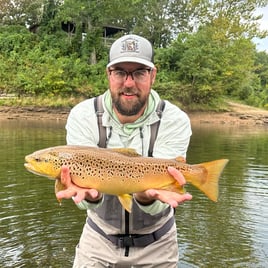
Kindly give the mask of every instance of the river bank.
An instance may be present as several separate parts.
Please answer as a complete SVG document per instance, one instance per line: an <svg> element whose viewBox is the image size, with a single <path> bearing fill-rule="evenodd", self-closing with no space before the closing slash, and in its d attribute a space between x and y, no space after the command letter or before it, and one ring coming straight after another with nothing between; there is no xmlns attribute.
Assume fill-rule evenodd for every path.
<svg viewBox="0 0 268 268"><path fill-rule="evenodd" d="M191 120L192 124L212 124L223 125L227 124L232 125L261 125L268 126L268 111L250 106L231 102L228 102L228 111L224 112L189 112L188 114ZM33 106L21 107L16 107L0 106L0 120L47 120L66 121L68 115L71 110L68 108L57 108L37 107Z"/></svg>

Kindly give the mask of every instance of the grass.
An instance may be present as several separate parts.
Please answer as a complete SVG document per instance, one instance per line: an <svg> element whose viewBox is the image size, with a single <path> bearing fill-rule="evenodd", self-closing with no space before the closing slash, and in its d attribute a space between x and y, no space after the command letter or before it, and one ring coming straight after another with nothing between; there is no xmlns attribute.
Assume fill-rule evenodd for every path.
<svg viewBox="0 0 268 268"><path fill-rule="evenodd" d="M45 97L37 96L39 97L22 97L10 96L8 97L0 98L0 106L11 106L20 107L33 106L38 107L61 108L71 108L86 98L82 97L63 97L59 96ZM188 112L193 112L197 111L202 112L210 111L219 112L226 110L226 106L223 102L215 104L198 104L192 103L188 106L184 106L183 104L176 101L172 102L176 105L182 109Z"/></svg>
<svg viewBox="0 0 268 268"><path fill-rule="evenodd" d="M1 97L0 100L0 105L3 106L17 106L21 107L30 106L42 107L61 108L70 108L72 107L83 100L85 98L71 97L63 97L59 96L47 97L42 96L34 97L22 97L10 96L8 97Z"/></svg>
<svg viewBox="0 0 268 268"><path fill-rule="evenodd" d="M41 107L45 107L58 109L63 108L72 108L78 103L84 100L86 97L77 97L72 96L67 97L57 96L47 97L47 96L25 97L27 96L22 97L18 97L11 95L6 96L0 96L0 106L26 107L28 106ZM213 103L206 104L202 104L192 103L186 106L181 103L177 101L170 101L179 107L183 110L187 112L225 112L229 110L228 100L229 101L239 102L236 100L227 99L221 98L223 99L218 100ZM263 108L268 110L268 106Z"/></svg>

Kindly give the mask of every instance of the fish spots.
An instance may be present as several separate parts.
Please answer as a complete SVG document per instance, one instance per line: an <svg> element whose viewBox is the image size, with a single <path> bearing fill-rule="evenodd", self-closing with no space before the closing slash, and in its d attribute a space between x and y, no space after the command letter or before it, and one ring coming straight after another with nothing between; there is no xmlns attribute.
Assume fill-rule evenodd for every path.
<svg viewBox="0 0 268 268"><path fill-rule="evenodd" d="M167 169L167 165L162 164L160 165L155 165L153 171L154 169L155 174L161 173L166 171Z"/></svg>

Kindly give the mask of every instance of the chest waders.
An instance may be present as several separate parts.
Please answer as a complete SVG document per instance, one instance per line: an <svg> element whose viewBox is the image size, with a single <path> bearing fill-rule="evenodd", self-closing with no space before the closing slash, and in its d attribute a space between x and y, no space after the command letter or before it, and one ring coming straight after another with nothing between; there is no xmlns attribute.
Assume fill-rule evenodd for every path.
<svg viewBox="0 0 268 268"><path fill-rule="evenodd" d="M101 148L106 148L107 146L108 141L112 133L110 128L110 130L107 138L107 131L106 127L103 126L102 121L102 116L104 112L104 109L102 103L102 96L98 96L94 98L94 103L95 113L96 113L99 132L99 141L98 146ZM162 115L162 113L165 107L165 103L164 100L160 100L157 106L156 111L157 114L160 120L150 125L151 131L151 133L149 147L147 155L150 157L152 157L154 145L157 136L160 123ZM125 232L126 238L128 234L129 236L129 214L125 209ZM125 249L125 256L129 256L129 247L126 242Z"/></svg>

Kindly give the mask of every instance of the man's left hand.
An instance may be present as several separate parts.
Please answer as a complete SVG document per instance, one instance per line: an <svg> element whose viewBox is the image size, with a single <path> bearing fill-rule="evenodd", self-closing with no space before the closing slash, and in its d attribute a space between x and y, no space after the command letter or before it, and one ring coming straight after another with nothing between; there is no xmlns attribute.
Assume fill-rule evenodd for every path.
<svg viewBox="0 0 268 268"><path fill-rule="evenodd" d="M156 189L148 189L146 191L134 194L135 198L139 203L143 205L147 205L152 204L155 200L159 200L170 205L171 207L175 208L180 204L186 201L188 201L192 199L192 195L188 193L182 194L180 194L166 190ZM184 177L180 171L172 167L168 167L168 170L169 174L173 176L178 182L182 187L186 184L186 181Z"/></svg>

